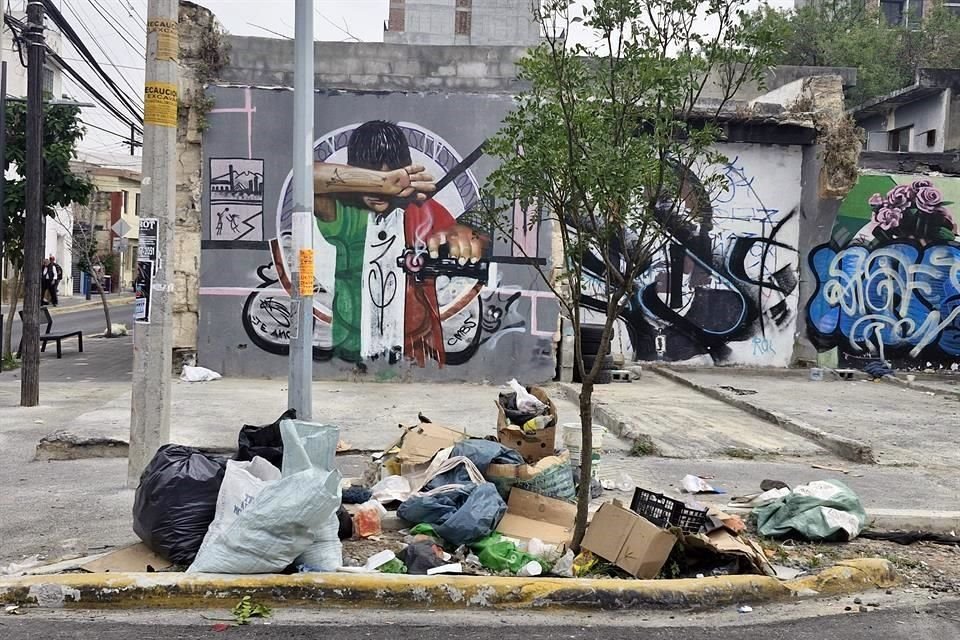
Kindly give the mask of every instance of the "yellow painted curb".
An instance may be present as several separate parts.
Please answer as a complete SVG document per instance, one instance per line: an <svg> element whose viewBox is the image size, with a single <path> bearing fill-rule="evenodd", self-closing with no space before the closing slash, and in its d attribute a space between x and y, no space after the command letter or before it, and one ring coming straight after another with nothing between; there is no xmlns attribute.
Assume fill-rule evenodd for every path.
<svg viewBox="0 0 960 640"><path fill-rule="evenodd" d="M439 576L416 576L377 574L313 574L238 576L172 573L74 574L0 579L0 603L79 608L160 606L174 608L212 607L219 601L231 604L245 595L276 605L325 605L344 607L472 608L477 607L518 608L564 607L613 610L624 609L687 607L708 607L744 603L760 603L818 594L833 595L892 585L895 580L894 568L886 560L854 560L835 566L813 577L785 583L766 576L733 576L675 580L636 580Z"/></svg>

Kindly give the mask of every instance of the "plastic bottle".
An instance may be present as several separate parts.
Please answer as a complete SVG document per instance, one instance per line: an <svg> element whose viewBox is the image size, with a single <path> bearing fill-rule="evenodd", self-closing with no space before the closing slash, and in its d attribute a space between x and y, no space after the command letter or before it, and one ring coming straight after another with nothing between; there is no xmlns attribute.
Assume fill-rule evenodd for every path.
<svg viewBox="0 0 960 640"><path fill-rule="evenodd" d="M387 513L386 509L376 500L372 499L359 506L354 516L354 529L357 536L361 538L367 538L382 534L382 519Z"/></svg>

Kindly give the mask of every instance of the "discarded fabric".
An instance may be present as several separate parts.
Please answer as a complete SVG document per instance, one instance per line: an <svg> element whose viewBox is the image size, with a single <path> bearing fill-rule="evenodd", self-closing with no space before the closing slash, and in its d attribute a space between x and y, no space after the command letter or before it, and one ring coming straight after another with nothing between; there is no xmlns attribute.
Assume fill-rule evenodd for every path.
<svg viewBox="0 0 960 640"><path fill-rule="evenodd" d="M453 546L468 544L489 535L497 526L506 511L507 506L491 483L477 484L470 483L452 487L443 487L429 493L412 496L399 507L398 516L408 522L432 524L437 535Z"/></svg>
<svg viewBox="0 0 960 640"><path fill-rule="evenodd" d="M866 521L866 514L857 495L841 481L827 480L814 482L796 487L790 494L774 502L754 510L759 535L770 537L781 537L798 536L813 541L839 541L852 540L858 536Z"/></svg>
<svg viewBox="0 0 960 640"><path fill-rule="evenodd" d="M185 365L182 370L180 380L188 382L203 382L216 380L222 378L221 374L212 370L202 367L197 367Z"/></svg>

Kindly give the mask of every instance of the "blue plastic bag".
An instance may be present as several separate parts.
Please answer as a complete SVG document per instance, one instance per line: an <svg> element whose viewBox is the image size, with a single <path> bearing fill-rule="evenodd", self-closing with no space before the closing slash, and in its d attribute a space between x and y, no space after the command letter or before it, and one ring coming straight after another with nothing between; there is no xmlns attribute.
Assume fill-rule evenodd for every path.
<svg viewBox="0 0 960 640"><path fill-rule="evenodd" d="M424 523L432 525L435 532L451 545L458 546L471 543L487 536L495 530L508 507L497 491L496 487L491 483L477 484L467 483L430 495L417 495L410 498L401 505L397 515L408 522L419 524Z"/></svg>

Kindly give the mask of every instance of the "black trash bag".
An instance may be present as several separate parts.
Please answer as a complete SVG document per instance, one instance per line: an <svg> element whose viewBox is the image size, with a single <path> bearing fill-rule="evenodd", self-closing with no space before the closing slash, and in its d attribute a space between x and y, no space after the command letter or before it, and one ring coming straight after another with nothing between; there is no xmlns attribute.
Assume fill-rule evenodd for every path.
<svg viewBox="0 0 960 640"><path fill-rule="evenodd" d="M172 444L161 447L143 472L135 496L133 511L133 528L135 533L151 550L177 565L188 565L192 563L215 515L217 500L227 461L224 457L207 454L186 446Z"/></svg>
<svg viewBox="0 0 960 640"><path fill-rule="evenodd" d="M353 519L347 510L342 506L337 510L338 525L339 523L338 534L339 540L348 540L352 538L354 530L353 527Z"/></svg>
<svg viewBox="0 0 960 640"><path fill-rule="evenodd" d="M485 483L481 485L470 483L433 495L411 497L402 504L398 510L398 516L407 522L432 524L437 535L454 547L468 544L487 536L495 530L506 511L507 506L492 483Z"/></svg>
<svg viewBox="0 0 960 640"><path fill-rule="evenodd" d="M273 423L266 425L244 425L239 433L238 442L238 453L236 457L237 461L250 461L256 456L262 457L278 468L282 468L283 445L280 430L280 422L286 419L295 420L297 416L296 410L291 408L285 412Z"/></svg>
<svg viewBox="0 0 960 640"><path fill-rule="evenodd" d="M520 411L517 407L517 400L515 392L500 392L498 402L506 417L511 424L518 426L522 426L532 419L540 415L546 415L549 411L549 407L542 411L538 412L532 412Z"/></svg>
<svg viewBox="0 0 960 640"><path fill-rule="evenodd" d="M407 568L407 573L411 575L428 575L428 570L448 564L442 557L443 549L431 541L418 541L410 544L398 554L398 558L402 561Z"/></svg>

